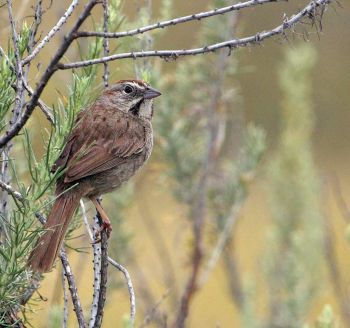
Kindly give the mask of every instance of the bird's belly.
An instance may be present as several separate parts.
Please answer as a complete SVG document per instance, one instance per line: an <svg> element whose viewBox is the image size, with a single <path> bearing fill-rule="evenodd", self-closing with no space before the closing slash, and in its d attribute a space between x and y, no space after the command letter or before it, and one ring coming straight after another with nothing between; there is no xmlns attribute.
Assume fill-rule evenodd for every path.
<svg viewBox="0 0 350 328"><path fill-rule="evenodd" d="M112 191L120 187L122 184L130 179L142 165L145 161L145 157L143 155L142 158L135 158L132 160L121 164L116 167L112 168L101 173L95 175L89 178L89 183L92 191L88 194L95 196L104 194Z"/></svg>

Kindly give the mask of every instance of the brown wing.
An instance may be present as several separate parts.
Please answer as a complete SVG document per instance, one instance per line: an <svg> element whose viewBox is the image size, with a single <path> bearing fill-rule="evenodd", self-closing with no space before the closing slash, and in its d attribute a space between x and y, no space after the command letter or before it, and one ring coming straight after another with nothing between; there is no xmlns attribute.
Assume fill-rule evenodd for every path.
<svg viewBox="0 0 350 328"><path fill-rule="evenodd" d="M80 179L89 176L102 172L118 165L124 162L130 157L141 153L145 145L145 134L144 127L135 121L126 121L124 117L120 119L114 117L108 124L104 121L99 122L99 117L94 121L92 125L87 125L89 130L81 147L70 156L66 164L67 168L65 176L64 182L72 182ZM73 139L73 144L70 149L76 148Z"/></svg>
<svg viewBox="0 0 350 328"><path fill-rule="evenodd" d="M51 169L51 173L55 173L58 169L65 168L70 157L72 152L77 144L76 140L77 138L77 132L79 135L80 129L78 128L75 128L68 137L68 140L63 150L58 158L53 165ZM81 111L78 115L75 122L75 126L77 127L78 124L84 115L85 111Z"/></svg>

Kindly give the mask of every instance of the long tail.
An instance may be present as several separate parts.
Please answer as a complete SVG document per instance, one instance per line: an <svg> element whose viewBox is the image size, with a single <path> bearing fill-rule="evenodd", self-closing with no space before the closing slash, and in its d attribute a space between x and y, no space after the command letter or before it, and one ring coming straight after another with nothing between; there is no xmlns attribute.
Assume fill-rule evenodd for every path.
<svg viewBox="0 0 350 328"><path fill-rule="evenodd" d="M39 239L29 258L28 265L33 271L44 272L50 271L52 267L60 249L70 222L75 211L79 204L80 199L80 195L68 192L62 195L55 200L53 207L47 219L47 221L44 227L45 231L43 235Z"/></svg>

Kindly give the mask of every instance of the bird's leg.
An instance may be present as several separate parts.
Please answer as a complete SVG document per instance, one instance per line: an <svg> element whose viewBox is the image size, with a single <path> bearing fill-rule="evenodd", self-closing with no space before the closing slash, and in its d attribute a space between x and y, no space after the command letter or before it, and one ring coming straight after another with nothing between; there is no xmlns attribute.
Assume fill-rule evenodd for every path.
<svg viewBox="0 0 350 328"><path fill-rule="evenodd" d="M92 197L90 199L95 206L97 211L100 215L100 217L102 220L102 224L100 229L97 233L97 235L100 234L101 231L106 230L108 237L109 237L112 230L111 223L111 222L103 208L100 203L96 198Z"/></svg>

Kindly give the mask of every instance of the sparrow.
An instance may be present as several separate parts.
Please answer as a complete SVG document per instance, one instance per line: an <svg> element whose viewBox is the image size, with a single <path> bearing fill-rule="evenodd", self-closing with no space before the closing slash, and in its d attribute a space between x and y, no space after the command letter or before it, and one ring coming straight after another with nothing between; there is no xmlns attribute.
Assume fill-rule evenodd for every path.
<svg viewBox="0 0 350 328"><path fill-rule="evenodd" d="M153 132L151 123L153 115L153 99L162 94L145 82L140 80L122 80L105 89L96 101L78 114L74 127L68 136L64 149L52 167L52 172L63 171L56 184L55 200L44 227L44 232L37 242L29 257L28 265L33 271L46 272L51 270L62 244L70 222L79 204L81 198L87 198L91 200L102 219L104 228L111 230L111 224L109 218L97 199L101 195L112 191L118 188L132 177L135 173L149 158L153 147Z"/></svg>

